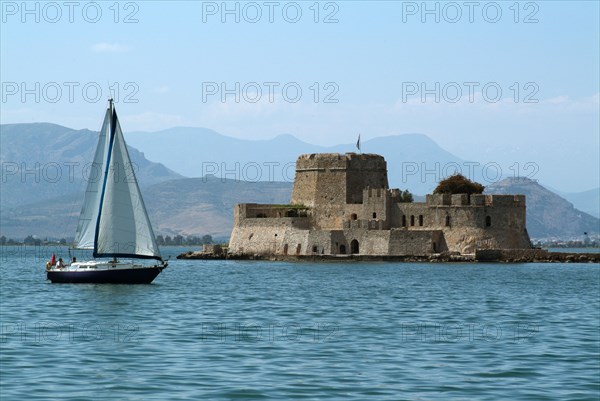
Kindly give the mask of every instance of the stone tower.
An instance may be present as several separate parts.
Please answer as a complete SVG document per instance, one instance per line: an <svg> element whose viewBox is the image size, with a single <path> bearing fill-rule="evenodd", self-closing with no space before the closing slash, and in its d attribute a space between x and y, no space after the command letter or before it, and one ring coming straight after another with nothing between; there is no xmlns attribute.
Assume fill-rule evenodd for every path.
<svg viewBox="0 0 600 401"><path fill-rule="evenodd" d="M387 171L386 162L382 156L374 154L358 154L354 153L338 154L327 153L323 154L311 154L301 155L296 161L296 172L291 202L293 204L301 204L311 208L314 216L319 216L313 221L314 227L320 229L341 227L345 219L344 210L346 204L359 204L363 202L363 189L368 188L388 188Z"/></svg>

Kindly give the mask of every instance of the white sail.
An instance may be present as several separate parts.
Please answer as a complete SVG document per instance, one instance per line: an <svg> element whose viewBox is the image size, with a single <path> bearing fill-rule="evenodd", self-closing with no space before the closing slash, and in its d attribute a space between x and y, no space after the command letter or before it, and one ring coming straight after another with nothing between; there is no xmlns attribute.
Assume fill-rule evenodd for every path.
<svg viewBox="0 0 600 401"><path fill-rule="evenodd" d="M100 205L100 214L96 231L96 247L94 251L94 256L120 256L161 259L160 254L134 172L134 167L131 163L120 125L114 109L108 150L108 168L106 172L103 193L103 198Z"/></svg>
<svg viewBox="0 0 600 401"><path fill-rule="evenodd" d="M93 162L89 169L87 186L83 206L81 211L75 236L74 247L81 249L93 249L98 214L106 161L110 126L110 109L107 109L102 127L100 133Z"/></svg>

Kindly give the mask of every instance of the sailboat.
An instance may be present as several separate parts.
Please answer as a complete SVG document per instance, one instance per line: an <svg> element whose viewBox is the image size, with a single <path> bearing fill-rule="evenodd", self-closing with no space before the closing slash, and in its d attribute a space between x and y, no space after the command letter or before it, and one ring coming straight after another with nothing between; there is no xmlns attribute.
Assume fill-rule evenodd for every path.
<svg viewBox="0 0 600 401"><path fill-rule="evenodd" d="M83 204L78 223L74 244L75 249L93 250L93 258L113 258L80 262L74 260L68 265L48 263L46 267L47 279L54 283L109 283L140 284L151 283L168 264L162 259L135 175L112 99L110 99L102 125L91 171L98 172L89 178ZM155 260L154 265L143 264L132 259ZM133 261L121 261L122 257Z"/></svg>

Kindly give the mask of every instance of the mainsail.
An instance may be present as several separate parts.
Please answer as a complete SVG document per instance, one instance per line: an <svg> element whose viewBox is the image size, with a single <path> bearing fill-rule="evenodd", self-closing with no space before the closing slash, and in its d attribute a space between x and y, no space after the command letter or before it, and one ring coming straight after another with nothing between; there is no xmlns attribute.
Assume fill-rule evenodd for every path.
<svg viewBox="0 0 600 401"><path fill-rule="evenodd" d="M78 225L75 236L74 247L80 249L94 249L94 241L99 209L102 186L104 179L105 163L107 159L107 144L109 139L111 108L106 111L102 127L100 131L98 142L93 162L90 167L88 177L88 181L83 206L80 215Z"/></svg>
<svg viewBox="0 0 600 401"><path fill-rule="evenodd" d="M101 164L103 174L98 184L90 181L80 219L76 240L78 247L89 247L90 231L92 232L92 247L94 251L94 257L124 257L147 258L162 260L135 175L134 168L131 162L116 112L111 102L103 127L94 163L98 160L98 154L102 152L103 158ZM108 120L109 129L104 130Z"/></svg>

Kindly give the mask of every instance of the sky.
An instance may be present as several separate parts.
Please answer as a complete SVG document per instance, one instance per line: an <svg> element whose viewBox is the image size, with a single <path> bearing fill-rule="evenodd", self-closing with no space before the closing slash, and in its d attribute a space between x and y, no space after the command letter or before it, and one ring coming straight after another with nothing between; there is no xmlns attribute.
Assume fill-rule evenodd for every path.
<svg viewBox="0 0 600 401"><path fill-rule="evenodd" d="M155 131L178 126L206 127L228 136L249 139L266 139L289 133L304 141L320 145L354 143L359 132L363 141L376 137L412 133L424 133L447 150L464 159L495 163L563 191L574 192L599 187L600 161L599 51L600 45L599 2L595 1L463 1L455 2L369 1L303 1L211 2L173 1L43 2L1 1L0 61L1 89L0 123L50 122L74 128L99 129L107 97L114 96L124 131ZM526 166L536 165L533 170L522 170Z"/></svg>

